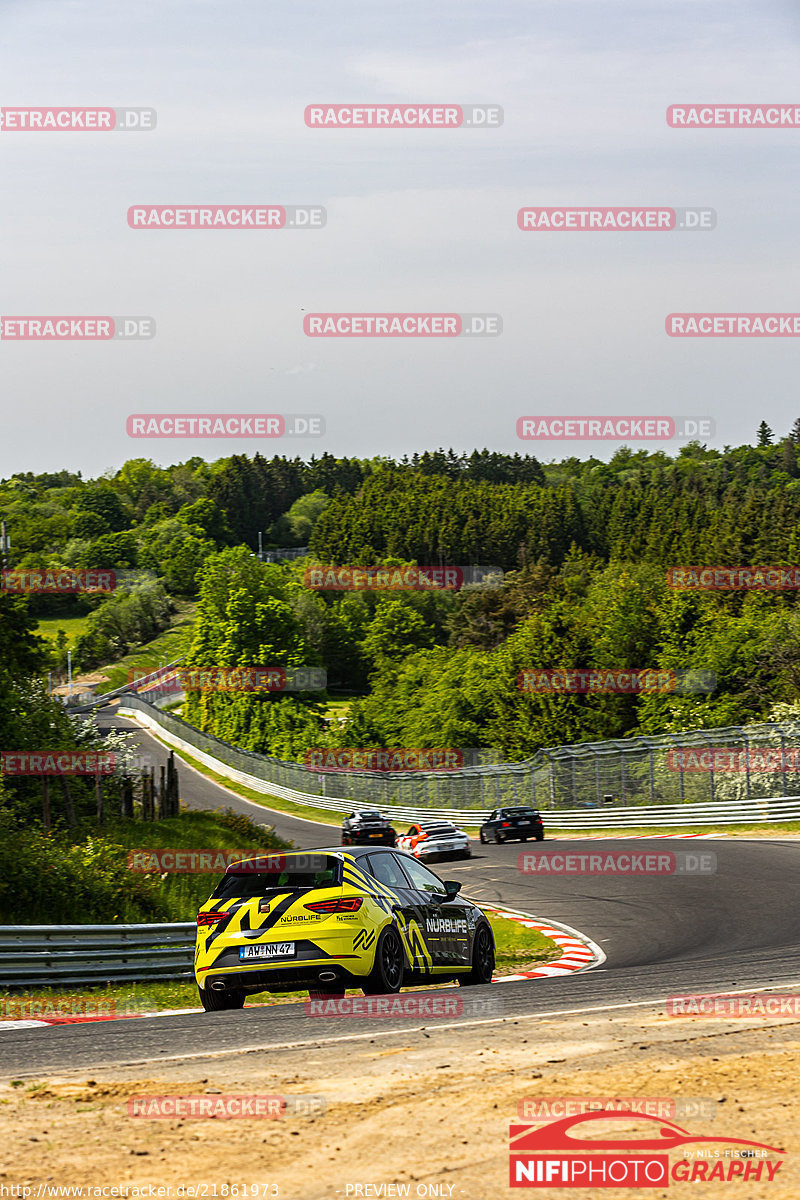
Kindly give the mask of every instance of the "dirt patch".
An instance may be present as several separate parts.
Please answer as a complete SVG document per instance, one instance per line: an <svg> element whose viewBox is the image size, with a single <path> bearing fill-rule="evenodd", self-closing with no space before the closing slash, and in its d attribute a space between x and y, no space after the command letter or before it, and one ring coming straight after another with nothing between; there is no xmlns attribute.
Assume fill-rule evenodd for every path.
<svg viewBox="0 0 800 1200"><path fill-rule="evenodd" d="M33 1200L39 1184L93 1187L150 1184L172 1188L164 1197L180 1197L179 1185L206 1186L206 1196L280 1197L284 1200L325 1200L398 1195L494 1200L509 1187L508 1131L530 1104L561 1098L649 1098L654 1103L682 1102L674 1109L658 1111L696 1136L753 1140L788 1151L774 1182L751 1178L730 1183L673 1181L669 1187L602 1191L610 1197L721 1197L726 1187L747 1200L795 1200L800 1192L796 1095L800 1092L800 1023L672 1020L659 1011L635 1009L617 1015L525 1020L387 1035L302 1049L225 1055L142 1068L117 1068L0 1088L0 1184L33 1185ZM134 1119L127 1114L132 1096L201 1096L217 1102L227 1096L324 1097L325 1113L307 1107L279 1118ZM642 1121L635 1116L614 1122L613 1137L635 1132ZM590 1191L546 1188L547 1200L590 1195ZM364 1191L366 1185L408 1185L409 1191ZM687 1151L671 1150L673 1164Z"/></svg>

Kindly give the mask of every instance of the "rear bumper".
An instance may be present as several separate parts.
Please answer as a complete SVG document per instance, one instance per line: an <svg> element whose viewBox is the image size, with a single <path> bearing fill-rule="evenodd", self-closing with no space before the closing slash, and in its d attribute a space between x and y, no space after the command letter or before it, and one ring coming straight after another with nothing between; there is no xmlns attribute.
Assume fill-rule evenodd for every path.
<svg viewBox="0 0 800 1200"><path fill-rule="evenodd" d="M415 851L416 857L422 859L435 858L439 859L454 858L459 858L471 856L471 848L468 842L461 847L439 848L432 846L426 846Z"/></svg>
<svg viewBox="0 0 800 1200"><path fill-rule="evenodd" d="M329 960L322 960L316 963L298 963L292 966L211 969L197 977L198 986L215 991L224 990L242 990L247 994L267 991L274 992L300 990L307 987L316 989L334 986L337 982L348 986L359 986L368 972L368 964L357 962L348 964L348 968ZM355 975L354 970L357 965L364 965L363 973Z"/></svg>
<svg viewBox="0 0 800 1200"><path fill-rule="evenodd" d="M493 838L496 832L505 840L519 840L524 837L535 837L544 833L543 824L540 822L526 826L517 826L509 828L500 828L486 829L482 830L485 836Z"/></svg>

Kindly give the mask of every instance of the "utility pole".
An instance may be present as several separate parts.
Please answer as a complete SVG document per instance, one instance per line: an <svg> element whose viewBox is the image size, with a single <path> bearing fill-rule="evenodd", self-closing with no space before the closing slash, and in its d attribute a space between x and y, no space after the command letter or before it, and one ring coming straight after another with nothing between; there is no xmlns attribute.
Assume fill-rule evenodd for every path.
<svg viewBox="0 0 800 1200"><path fill-rule="evenodd" d="M72 659L71 650L67 650L68 662L68 680L69 690L68 694L71 699L72 695Z"/></svg>
<svg viewBox="0 0 800 1200"><path fill-rule="evenodd" d="M259 561L263 561L262 537L262 533L260 530L258 533L258 553Z"/></svg>
<svg viewBox="0 0 800 1200"><path fill-rule="evenodd" d="M0 522L0 569L7 569L9 562L7 557L7 553L10 549L11 545L10 537L6 534L6 524L4 520Z"/></svg>

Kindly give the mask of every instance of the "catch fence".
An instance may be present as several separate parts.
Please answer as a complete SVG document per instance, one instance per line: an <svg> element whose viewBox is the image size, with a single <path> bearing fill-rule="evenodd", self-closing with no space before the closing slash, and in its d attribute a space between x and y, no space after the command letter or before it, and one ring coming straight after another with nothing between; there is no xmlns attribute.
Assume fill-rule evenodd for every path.
<svg viewBox="0 0 800 1200"><path fill-rule="evenodd" d="M494 763L447 770L409 772L321 770L234 747L188 724L175 714L162 711L139 696L127 695L120 701L124 709L163 731L174 745L178 742L259 783L258 789L339 812L360 806L436 812L488 811L500 805L531 804L545 811L586 812L598 818L604 813L668 806L719 806L747 814L746 803L800 795L800 722L727 727L540 749L532 759L515 763Z"/></svg>

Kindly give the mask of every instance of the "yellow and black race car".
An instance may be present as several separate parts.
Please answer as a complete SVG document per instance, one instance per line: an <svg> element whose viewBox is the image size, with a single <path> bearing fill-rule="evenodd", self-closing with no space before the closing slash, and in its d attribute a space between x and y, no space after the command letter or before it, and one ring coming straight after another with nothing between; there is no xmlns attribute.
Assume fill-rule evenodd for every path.
<svg viewBox="0 0 800 1200"><path fill-rule="evenodd" d="M195 973L205 1011L242 1008L246 994L306 989L313 995L342 996L346 988L359 987L367 994L396 993L402 985L457 980L461 985L490 983L495 961L493 931L483 911L459 895L460 883L442 881L428 868L406 853L377 846L260 855L231 865L197 916Z"/></svg>

